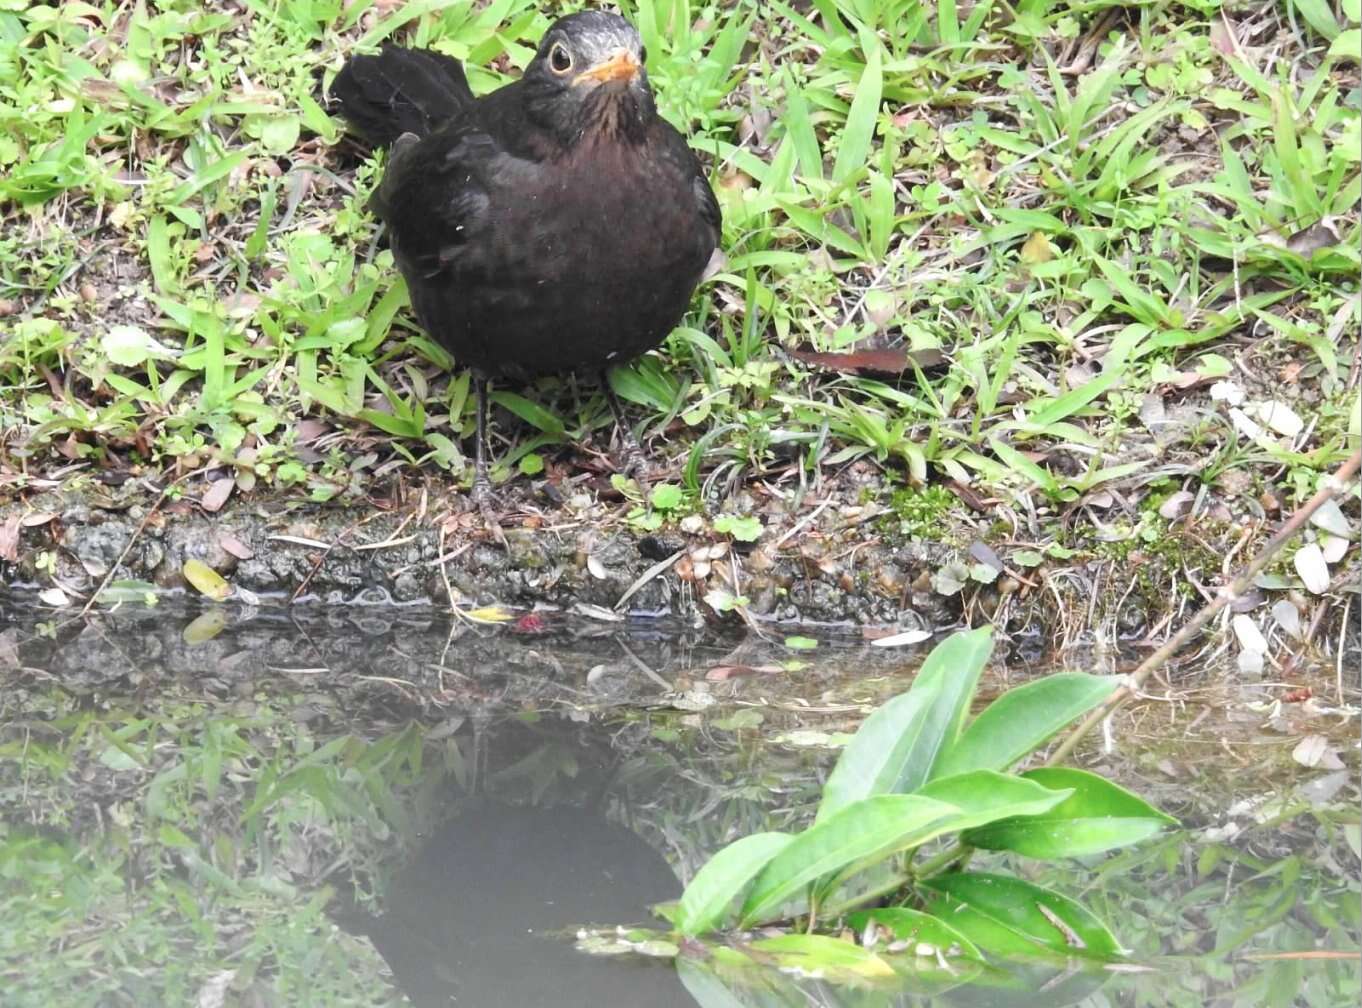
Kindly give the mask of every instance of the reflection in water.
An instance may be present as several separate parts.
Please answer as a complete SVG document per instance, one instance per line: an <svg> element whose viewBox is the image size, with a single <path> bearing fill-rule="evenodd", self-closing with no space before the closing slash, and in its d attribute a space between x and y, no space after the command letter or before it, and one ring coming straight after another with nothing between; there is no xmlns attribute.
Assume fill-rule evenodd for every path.
<svg viewBox="0 0 1362 1008"><path fill-rule="evenodd" d="M554 931L585 924L648 923L648 904L673 897L707 855L737 835L803 826L829 757L774 740L795 727L819 737L851 727L857 710L842 700L896 692L908 658L861 647L821 647L804 669L704 681L708 667L779 668L782 651L697 633L549 621L549 633L470 630L418 611L253 612L225 607L224 629L208 640L186 632L193 614L132 606L82 622L15 611L0 597L0 998L2 1008L305 1005L352 1008L402 1004L373 949L380 953L414 1005L785 1008L957 1005L1109 1008L1328 1008L1357 1004L1359 893L1356 772L1326 789L1289 759L1290 746L1257 743L1250 755L1279 750L1284 761L1254 776L1231 767L1220 741L1185 760L1160 739L1155 757L1127 748L1108 756L1109 770L1175 813L1195 831L1083 864L1017 866L1028 878L1081 898L1159 973L1104 975L1047 972L905 979L897 989L872 991L769 970L726 974L711 961L654 962L585 956ZM1162 769L1167 761L1196 768L1174 777Z"/></svg>
<svg viewBox="0 0 1362 1008"><path fill-rule="evenodd" d="M651 1006L692 1005L670 964L590 957L575 950L569 937L549 933L588 923L608 924L649 920L647 905L679 895L679 886L667 862L636 834L583 807L522 808L486 801L473 804L438 832L383 896L385 911L377 917L350 916L341 923L369 937L392 969L402 989L417 1007L467 1005L483 1008L601 1008L639 1004L642 991Z"/></svg>
<svg viewBox="0 0 1362 1008"><path fill-rule="evenodd" d="M440 824L379 896L383 912L371 915L350 907L335 915L343 928L368 937L388 963L403 991L418 1006L468 1005L483 1008L601 1008L636 1004L642 990L651 1006L693 1006L670 963L586 956L572 947L579 926L637 923L658 926L649 905L678 897L681 887L670 864L639 834L607 817L627 815L628 789L619 782L617 760L600 738L576 725L545 721L529 726L514 719L488 723L459 739L471 753L476 796L450 787L443 796L455 813Z"/></svg>

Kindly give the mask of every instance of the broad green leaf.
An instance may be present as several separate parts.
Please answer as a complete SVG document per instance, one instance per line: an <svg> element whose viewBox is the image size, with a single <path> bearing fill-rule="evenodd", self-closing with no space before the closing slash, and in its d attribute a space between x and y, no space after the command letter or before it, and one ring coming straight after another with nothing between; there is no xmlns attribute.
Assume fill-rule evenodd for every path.
<svg viewBox="0 0 1362 1008"><path fill-rule="evenodd" d="M1048 810L993 822L970 831L961 838L971 846L996 850L1010 850L1030 857L1049 860L1086 855L1136 843L1177 821L1130 792L1090 772L1069 768L1056 767L1031 770L1022 777L1051 789L1067 789L1069 795Z"/></svg>
<svg viewBox="0 0 1362 1008"><path fill-rule="evenodd" d="M917 791L915 796L933 799L954 807L956 811L935 823L929 832L916 838L916 843L923 843L935 837L981 826L999 819L1044 812L1060 802L1068 795L1069 791L1053 791L1034 782L992 771L976 771L934 781ZM838 873L819 881L815 889L815 901L822 902L846 880L874 866L880 857L873 855L845 865Z"/></svg>
<svg viewBox="0 0 1362 1008"><path fill-rule="evenodd" d="M964 830L1016 816L1035 816L1052 810L1067 799L1071 792L1060 785L1051 786L1021 777L989 770L977 770L959 775L935 779L919 790L917 794L954 805L962 810L963 816L951 818L951 830Z"/></svg>
<svg viewBox="0 0 1362 1008"><path fill-rule="evenodd" d="M977 873L961 873L937 877L921 884L934 894L925 909L929 914L943 918L983 950L1008 958L1044 955L1080 956L1106 959L1117 958L1121 950L1115 938L1102 922L1080 905L1050 890L1006 876Z"/></svg>
<svg viewBox="0 0 1362 1008"><path fill-rule="evenodd" d="M990 627L949 636L931 651L909 691L889 701L868 717L843 752L826 783L816 822L821 821L854 801L879 794L916 791L929 776L940 752L956 739L968 710L981 672L993 647Z"/></svg>
<svg viewBox="0 0 1362 1008"><path fill-rule="evenodd" d="M978 769L1005 770L1028 755L1072 721L1098 705L1121 685L1117 677L1100 677L1082 673L1059 673L1012 689L995 700L969 724L956 743L943 754L933 775L945 777Z"/></svg>
<svg viewBox="0 0 1362 1008"><path fill-rule="evenodd" d="M940 683L940 691L932 708L931 719L932 731L941 733L935 758L959 738L972 703L979 678L991 655L994 644L991 625L955 633L936 646L924 662L914 683L927 688L935 681ZM919 774L915 766L912 773L900 779L900 787L906 791L915 790L932 776L931 764Z"/></svg>
<svg viewBox="0 0 1362 1008"><path fill-rule="evenodd" d="M900 782L914 762L924 762L929 768L940 741L925 737L932 705L941 689L938 680L922 686L920 677L914 688L886 702L867 717L843 751L826 782L815 822L822 822L851 804L869 797L898 791Z"/></svg>
<svg viewBox="0 0 1362 1008"><path fill-rule="evenodd" d="M791 835L777 832L751 834L730 844L713 855L687 886L678 904L673 923L681 934L691 936L714 929L722 924L726 909L768 862L794 839Z"/></svg>
<svg viewBox="0 0 1362 1008"><path fill-rule="evenodd" d="M219 602L228 598L232 592L231 586L213 569L201 561L192 558L185 561L181 571L184 580L206 597Z"/></svg>
<svg viewBox="0 0 1362 1008"><path fill-rule="evenodd" d="M852 975L864 978L881 979L896 976L893 967L878 955L852 942L824 935L810 934L787 934L752 942L750 947L754 950L775 956L782 968L796 968L809 973Z"/></svg>
<svg viewBox="0 0 1362 1008"><path fill-rule="evenodd" d="M976 945L964 935L944 921L925 913L905 907L885 907L848 914L846 919L849 926L861 934L871 922L888 931L896 941L909 942L913 946L926 945L950 958L960 957L982 959L982 954Z"/></svg>
<svg viewBox="0 0 1362 1008"><path fill-rule="evenodd" d="M913 795L881 795L851 804L795 837L770 861L757 877L740 913L740 925L744 927L766 919L810 884L849 865L909 848L935 834L933 828L958 811L953 805Z"/></svg>

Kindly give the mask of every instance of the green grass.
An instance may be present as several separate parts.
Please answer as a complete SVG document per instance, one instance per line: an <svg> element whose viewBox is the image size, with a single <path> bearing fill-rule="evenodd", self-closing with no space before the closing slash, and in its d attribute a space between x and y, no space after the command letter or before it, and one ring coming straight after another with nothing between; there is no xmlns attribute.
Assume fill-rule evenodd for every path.
<svg viewBox="0 0 1362 1008"><path fill-rule="evenodd" d="M692 313L661 350L617 371L613 382L688 499L680 515L758 475L802 493L857 458L881 466L891 484L953 480L1058 508L1099 490L1207 483L1233 468L1298 500L1357 436L1359 157L1358 0L1287 2L1252 20L1211 3L1130 7L1107 3L783 0L639 0L622 5L643 32L660 106L707 158L725 212L726 268L700 290ZM341 0L243 0L251 18L184 2L38 5L0 0L0 485L86 478L100 469L234 475L238 488L287 487L318 499L357 497L403 467L469 480L463 454L474 423L467 375L413 323L404 289L364 207L382 161L360 162L319 103L320 87L348 56L392 36L467 59L476 91L514 76L559 6L522 0L342 4ZM589 461L580 444L604 448L611 424L604 399L592 386L558 379L498 391L494 478L523 480ZM847 351L872 346L945 350L946 366L888 379L810 368L785 350ZM1246 439L1205 387L1221 377L1242 384L1250 401L1282 399L1308 420L1303 437ZM1155 395L1172 422L1147 429L1139 414Z"/></svg>

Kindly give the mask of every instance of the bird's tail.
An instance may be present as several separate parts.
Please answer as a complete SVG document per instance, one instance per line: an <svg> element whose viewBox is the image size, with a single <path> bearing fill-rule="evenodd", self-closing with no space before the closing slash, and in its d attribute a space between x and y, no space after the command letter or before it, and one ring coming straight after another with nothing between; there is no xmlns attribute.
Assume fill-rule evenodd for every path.
<svg viewBox="0 0 1362 1008"><path fill-rule="evenodd" d="M388 45L376 56L354 56L344 65L332 84L329 93L341 114L358 134L374 146L387 147L405 132L425 136L474 101L461 64L452 58L428 49L417 49Z"/></svg>

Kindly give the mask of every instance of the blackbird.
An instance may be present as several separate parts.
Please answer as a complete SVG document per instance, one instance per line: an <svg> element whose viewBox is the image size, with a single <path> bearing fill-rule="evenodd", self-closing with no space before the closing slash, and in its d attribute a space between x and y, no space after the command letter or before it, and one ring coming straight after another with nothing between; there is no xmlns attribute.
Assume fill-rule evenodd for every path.
<svg viewBox="0 0 1362 1008"><path fill-rule="evenodd" d="M329 90L352 129L373 145L391 148L388 165L373 200L422 327L473 372L477 396L475 500L487 512L486 423L488 381L574 372L603 372L658 345L679 322L720 238L720 209L700 163L680 133L658 115L644 67L646 56L638 32L619 15L590 10L565 16L552 25L520 79L475 98L459 62L438 52L387 45L378 55L351 57ZM608 382L602 383L635 462L639 455Z"/></svg>

